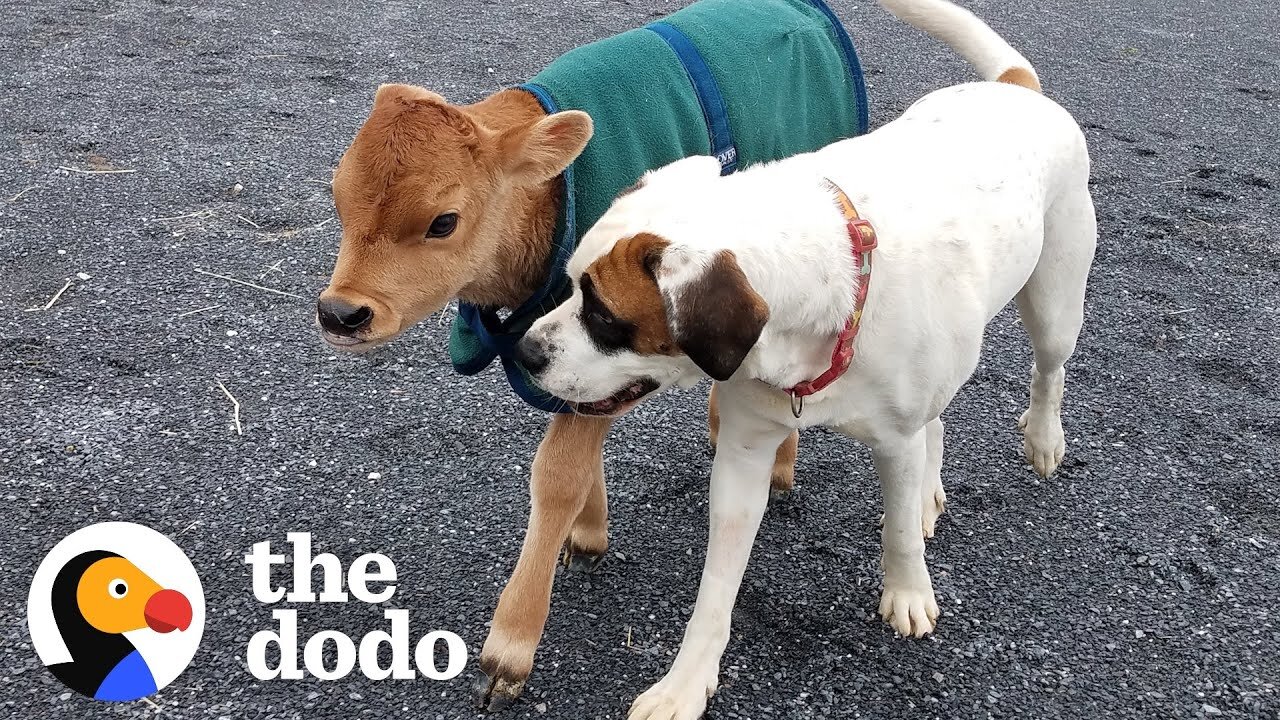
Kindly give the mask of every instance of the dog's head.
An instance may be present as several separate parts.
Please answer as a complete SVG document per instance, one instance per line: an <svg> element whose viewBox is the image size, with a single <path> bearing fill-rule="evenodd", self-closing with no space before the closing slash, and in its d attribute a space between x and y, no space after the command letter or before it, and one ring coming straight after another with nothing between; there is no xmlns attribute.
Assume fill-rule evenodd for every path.
<svg viewBox="0 0 1280 720"><path fill-rule="evenodd" d="M732 250L679 242L658 232L636 231L626 215L650 217L663 191L640 188L633 198L621 198L587 236L568 267L575 287L571 298L535 323L518 345L518 358L544 389L572 403L579 414L622 415L651 393L675 384L689 385L705 376L725 381L737 371L758 339L770 315L765 301L753 288Z"/></svg>
<svg viewBox="0 0 1280 720"><path fill-rule="evenodd" d="M331 185L343 235L334 274L318 302L317 319L326 340L336 346L359 350L385 342L457 297L484 304L501 305L536 288L545 259L530 251L528 240L536 222L554 222L553 213L540 212L549 185L583 150L593 131L588 115L574 111L544 115L531 95L518 91L502 93L474 106L456 106L419 87L386 84L378 90L371 113L338 165Z"/></svg>

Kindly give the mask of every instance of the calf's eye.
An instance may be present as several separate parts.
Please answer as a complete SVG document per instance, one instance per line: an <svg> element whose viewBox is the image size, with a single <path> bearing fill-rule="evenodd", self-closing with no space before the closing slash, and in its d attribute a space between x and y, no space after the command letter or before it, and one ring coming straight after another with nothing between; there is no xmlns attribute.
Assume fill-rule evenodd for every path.
<svg viewBox="0 0 1280 720"><path fill-rule="evenodd" d="M426 234L426 238L440 238L449 236L456 230L458 219L457 213L446 213L436 217L432 222Z"/></svg>

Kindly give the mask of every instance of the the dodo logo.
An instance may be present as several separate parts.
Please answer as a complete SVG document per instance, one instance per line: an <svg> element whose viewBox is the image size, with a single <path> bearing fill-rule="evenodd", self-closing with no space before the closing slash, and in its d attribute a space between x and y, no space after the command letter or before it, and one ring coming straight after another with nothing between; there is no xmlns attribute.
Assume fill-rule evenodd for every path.
<svg viewBox="0 0 1280 720"><path fill-rule="evenodd" d="M41 660L63 684L82 694L100 701L131 701L153 694L177 678L192 660L201 639L205 614L203 591L195 570L181 549L161 533L133 523L113 522L88 526L66 537L53 548L37 569L28 599L28 623L34 646Z"/></svg>

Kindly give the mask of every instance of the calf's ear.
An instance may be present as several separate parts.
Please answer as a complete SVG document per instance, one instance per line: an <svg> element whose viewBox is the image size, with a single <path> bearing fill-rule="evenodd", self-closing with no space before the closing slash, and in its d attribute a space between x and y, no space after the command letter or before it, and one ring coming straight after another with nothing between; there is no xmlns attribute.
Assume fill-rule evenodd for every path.
<svg viewBox="0 0 1280 720"><path fill-rule="evenodd" d="M546 182L563 172L580 154L592 136L593 126L590 116L582 111L571 110L552 114L532 122L503 131L498 138L498 150L501 164L509 176L519 184L530 185Z"/></svg>
<svg viewBox="0 0 1280 720"><path fill-rule="evenodd" d="M764 300L751 286L732 252L725 250L717 253L701 275L684 283L668 297L668 315L673 325L673 337L677 345L701 370L717 381L727 380L735 373L757 341L769 317L769 309Z"/></svg>

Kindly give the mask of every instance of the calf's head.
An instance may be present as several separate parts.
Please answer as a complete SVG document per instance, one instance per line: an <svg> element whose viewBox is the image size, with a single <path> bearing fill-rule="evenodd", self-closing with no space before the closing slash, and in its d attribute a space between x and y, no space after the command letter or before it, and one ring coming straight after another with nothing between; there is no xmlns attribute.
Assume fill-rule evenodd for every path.
<svg viewBox="0 0 1280 720"><path fill-rule="evenodd" d="M505 91L472 106L456 106L420 87L386 84L378 90L371 113L337 166L331 187L343 233L335 270L317 305L317 321L326 340L335 346L358 351L384 343L455 298L496 306L518 301L540 283L555 213L554 180L583 150L593 131L588 115L574 111L545 115L531 95L519 90Z"/></svg>
<svg viewBox="0 0 1280 720"><path fill-rule="evenodd" d="M543 389L570 402L577 413L593 415L622 415L647 396L673 384L690 384L705 376L724 381L734 374L758 339L769 316L767 304L751 286L731 251L692 251L674 246L660 235L644 232L623 237L576 276L573 297L534 324L518 345L518 357Z"/></svg>

